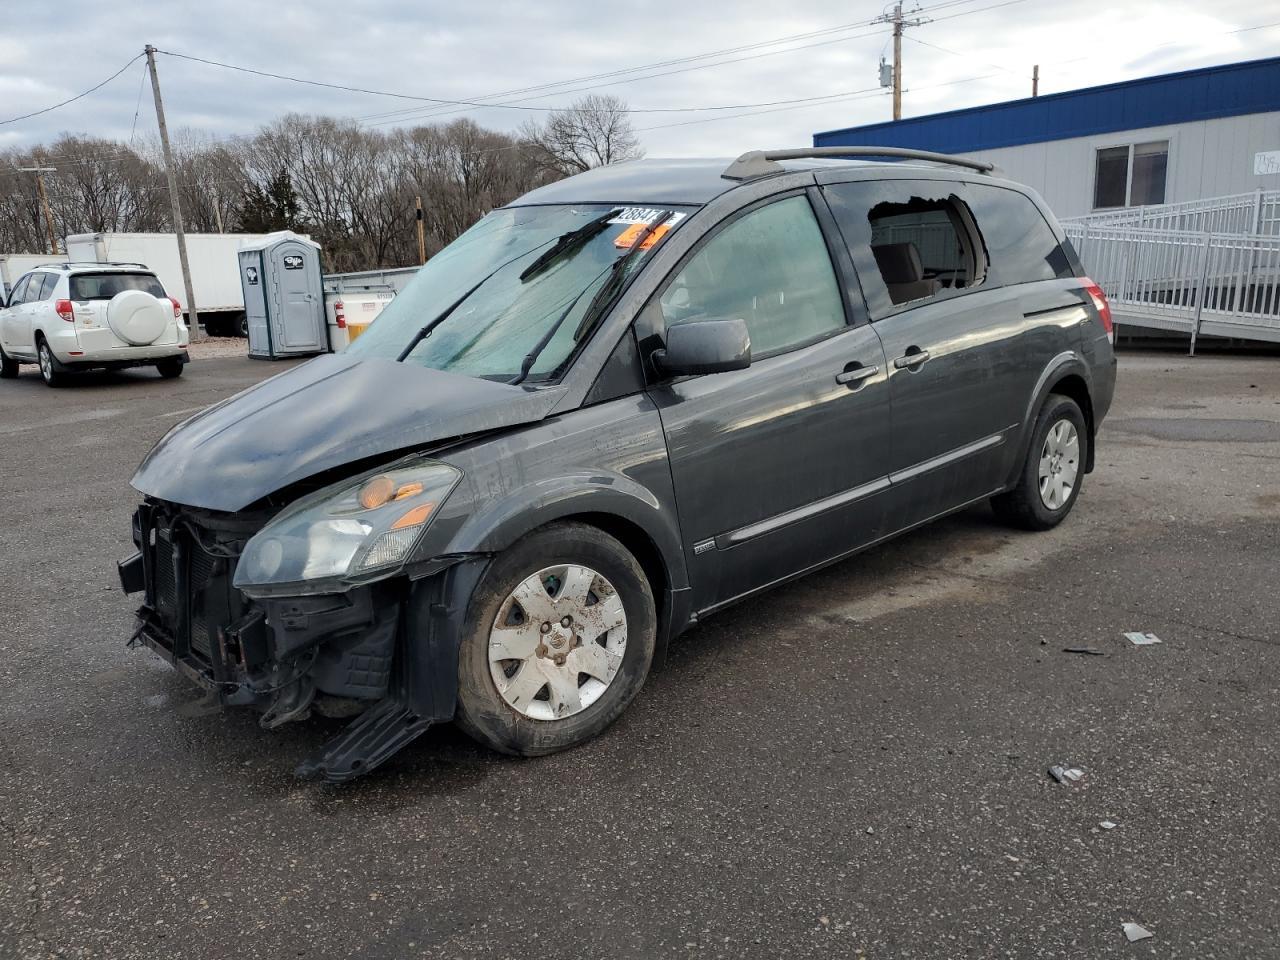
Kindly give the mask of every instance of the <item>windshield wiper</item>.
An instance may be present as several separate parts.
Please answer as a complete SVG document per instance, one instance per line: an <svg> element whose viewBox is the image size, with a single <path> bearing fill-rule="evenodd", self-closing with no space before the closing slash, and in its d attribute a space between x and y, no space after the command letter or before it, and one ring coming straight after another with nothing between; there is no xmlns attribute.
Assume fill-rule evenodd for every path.
<svg viewBox="0 0 1280 960"><path fill-rule="evenodd" d="M603 316L603 311L620 291L626 280L626 271L628 264L642 252L645 241L674 214L672 210L664 210L659 213L638 236L629 251L612 265L608 278L589 304L574 334L574 341L579 342Z"/></svg>
<svg viewBox="0 0 1280 960"><path fill-rule="evenodd" d="M454 301L443 311L437 315L417 332L397 358L397 362L403 362L423 340L427 338L435 328L451 315L455 310L503 267L504 263L479 281Z"/></svg>
<svg viewBox="0 0 1280 960"><path fill-rule="evenodd" d="M522 282L543 268L554 259L603 231L611 219L620 212L620 208L616 208L574 231L569 231L555 240L552 247L541 255L521 273L520 278ZM402 363L424 339L482 286L504 268L532 251L527 251L505 261L475 284L419 330L396 359Z"/></svg>
<svg viewBox="0 0 1280 960"><path fill-rule="evenodd" d="M610 301L621 287L627 265L641 250L644 244L657 228L668 220L673 211L662 212L641 231L629 251L615 261L607 268L608 278L589 304L583 318L574 334L574 341L578 343L595 322L594 314ZM523 360L519 374L509 382L513 385L520 384L526 379L537 358L556 333L574 307L592 285L588 284L580 294L571 301L555 322L533 347Z"/></svg>
<svg viewBox="0 0 1280 960"><path fill-rule="evenodd" d="M606 229L612 219L622 211L614 208L607 213L574 230L565 233L558 237L553 246L533 261L520 275L519 280L523 282L543 271L560 257L580 247Z"/></svg>
<svg viewBox="0 0 1280 960"><path fill-rule="evenodd" d="M530 351L523 359L519 373L516 377L508 382L512 385L518 385L526 379L537 358L558 331L569 314L599 277L603 275L610 268L606 268L606 271L602 271L575 296L558 316L556 320L537 342Z"/></svg>

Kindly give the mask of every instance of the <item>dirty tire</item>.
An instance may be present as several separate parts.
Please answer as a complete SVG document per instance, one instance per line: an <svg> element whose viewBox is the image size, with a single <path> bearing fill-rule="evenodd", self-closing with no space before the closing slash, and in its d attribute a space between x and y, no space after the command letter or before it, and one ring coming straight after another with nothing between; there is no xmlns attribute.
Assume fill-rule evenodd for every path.
<svg viewBox="0 0 1280 960"><path fill-rule="evenodd" d="M182 375L184 365L179 360L173 359L167 359L157 363L156 368L162 378L169 379L176 378Z"/></svg>
<svg viewBox="0 0 1280 960"><path fill-rule="evenodd" d="M1074 400L1063 395L1050 394L1038 417L1017 484L1012 490L991 498L992 508L999 519L1008 524L1025 529L1040 531L1053 528L1069 514L1080 492L1083 483L1090 439L1083 414ZM1063 419L1074 425L1079 442L1075 481L1069 496L1056 508L1047 507L1041 496L1039 482L1040 459L1050 431Z"/></svg>
<svg viewBox="0 0 1280 960"><path fill-rule="evenodd" d="M37 351L40 370L42 378L47 386L54 387L62 386L65 382L65 376L56 369L54 358L46 341L41 339L38 344Z"/></svg>
<svg viewBox="0 0 1280 960"><path fill-rule="evenodd" d="M638 561L618 540L591 525L566 521L538 529L515 543L493 561L470 600L459 653L458 725L474 739L500 752L522 756L540 756L573 747L595 737L617 718L642 687L652 662L656 635L656 611L651 587ZM586 565L607 579L616 589L626 615L626 645L616 674L596 700L577 713L558 719L538 720L524 715L508 704L498 690L490 670L489 649L491 627L511 592L532 574L556 564Z"/></svg>
<svg viewBox="0 0 1280 960"><path fill-rule="evenodd" d="M19 363L5 354L2 348L0 348L0 379L11 379L16 378L19 374Z"/></svg>

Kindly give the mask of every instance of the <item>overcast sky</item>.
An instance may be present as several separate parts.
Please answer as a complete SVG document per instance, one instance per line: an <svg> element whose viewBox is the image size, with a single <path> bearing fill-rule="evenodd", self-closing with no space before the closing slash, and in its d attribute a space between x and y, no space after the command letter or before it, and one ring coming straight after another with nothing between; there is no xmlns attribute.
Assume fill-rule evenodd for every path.
<svg viewBox="0 0 1280 960"><path fill-rule="evenodd" d="M644 109L756 104L850 93L849 97L813 104L711 113L634 113L633 121L650 156L732 155L750 148L809 145L812 132L890 119L891 99L877 88L877 61L892 50L887 26L861 26L888 9L874 0L837 3L812 0L665 0L460 3L329 0L259 0L108 4L97 0L5 0L7 29L0 36L0 121L51 105L105 80L149 43L165 50L298 77L429 98L471 99L751 45L753 49L565 85L556 91L505 96L526 106L566 105L587 85ZM931 22L908 30L904 46L905 117L1028 96L1032 63L1040 63L1041 94L1183 69L1270 56L1280 51L1280 10L1252 0L1139 2L1035 0L919 0ZM406 122L398 110L437 120L466 115L487 126L508 130L541 113L502 108L446 108L400 99L310 87L162 56L158 60L169 124L211 139L249 132L288 111L350 117L372 125ZM129 140L136 115L138 136L154 133L155 119L141 59L100 91L53 112L0 127L0 147L33 145L67 132ZM771 46L770 40L845 26L849 28Z"/></svg>

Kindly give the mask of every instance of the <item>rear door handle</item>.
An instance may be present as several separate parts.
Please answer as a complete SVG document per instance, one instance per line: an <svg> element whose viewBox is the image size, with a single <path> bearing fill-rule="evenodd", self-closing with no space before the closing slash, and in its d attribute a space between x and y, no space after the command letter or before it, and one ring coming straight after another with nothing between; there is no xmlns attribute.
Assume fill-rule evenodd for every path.
<svg viewBox="0 0 1280 960"><path fill-rule="evenodd" d="M916 368L926 362L930 359L930 354L928 350L917 350L910 350L902 356L895 359L894 364L895 368L902 369Z"/></svg>
<svg viewBox="0 0 1280 960"><path fill-rule="evenodd" d="M879 373L880 369L878 365L872 365L870 366L861 366L851 369L843 371L835 376L836 382L843 385L847 385L864 381L874 376Z"/></svg>

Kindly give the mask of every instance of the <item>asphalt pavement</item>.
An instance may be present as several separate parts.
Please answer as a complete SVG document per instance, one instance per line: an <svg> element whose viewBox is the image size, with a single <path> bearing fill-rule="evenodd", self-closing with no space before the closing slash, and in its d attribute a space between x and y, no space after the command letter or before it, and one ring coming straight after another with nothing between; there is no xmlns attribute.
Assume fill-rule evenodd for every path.
<svg viewBox="0 0 1280 960"><path fill-rule="evenodd" d="M152 444L183 417L285 367L238 357L193 361L179 381L133 370L47 390L32 367L0 390L0 957L211 958L1087 957L1238 958L1280 956L1280 598L1280 357L1123 354L1117 400L1073 516L1048 534L1010 532L979 507L727 611L685 635L618 724L584 748L540 760L514 760L484 751L448 726L435 729L373 775L340 788L294 781L292 766L338 727L318 718L268 734L248 714L212 712L151 652L126 649L135 602L119 593L113 563L130 550L131 472ZM1059 762L1084 770L1080 782L1059 785L1046 772ZM1132 646L1124 631L1155 632L1160 645ZM1122 923L1137 922L1154 936L1129 944Z"/></svg>

